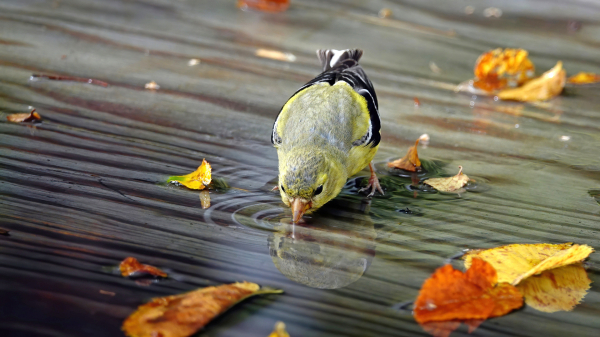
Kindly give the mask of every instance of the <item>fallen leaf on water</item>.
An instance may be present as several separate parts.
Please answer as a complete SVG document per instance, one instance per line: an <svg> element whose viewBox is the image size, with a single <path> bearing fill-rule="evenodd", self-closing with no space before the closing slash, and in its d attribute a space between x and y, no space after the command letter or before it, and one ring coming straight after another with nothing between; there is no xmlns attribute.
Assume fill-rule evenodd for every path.
<svg viewBox="0 0 600 337"><path fill-rule="evenodd" d="M161 87L154 81L152 81L145 84L145 89L156 90L157 90Z"/></svg>
<svg viewBox="0 0 600 337"><path fill-rule="evenodd" d="M435 337L447 337L463 323L468 326L468 333L470 334L476 330L476 328L485 320L471 320L461 320L439 321L433 321L425 323L419 323L423 330Z"/></svg>
<svg viewBox="0 0 600 337"><path fill-rule="evenodd" d="M535 69L533 63L529 60L527 51L522 49L498 48L483 54L477 59L474 70L475 79L473 83L474 87L490 92L508 87L514 87L519 86L526 82L534 76Z"/></svg>
<svg viewBox="0 0 600 337"><path fill-rule="evenodd" d="M251 9L256 10L267 12L282 12L288 9L290 0L238 0L237 7L243 10Z"/></svg>
<svg viewBox="0 0 600 337"><path fill-rule="evenodd" d="M256 50L255 55L260 57L272 59L282 61L293 62L296 60L296 56L290 53L286 52L282 52L277 50L263 49L262 48Z"/></svg>
<svg viewBox="0 0 600 337"><path fill-rule="evenodd" d="M290 336L285 329L285 325L283 322L279 321L275 324L274 329L274 331L267 337L290 337Z"/></svg>
<svg viewBox="0 0 600 337"><path fill-rule="evenodd" d="M468 176L462 173L462 166L459 166L459 171L457 175L451 177L443 178L432 178L426 179L423 183L431 186L435 188L436 190L444 192L454 192L460 190L464 186L465 186L470 179Z"/></svg>
<svg viewBox="0 0 600 337"><path fill-rule="evenodd" d="M414 312L415 318L419 324L434 321L442 321L468 319L484 319L504 315L513 310L519 308L523 305L523 297L519 292L517 288L507 283L497 283L497 275L492 265L480 259L473 259L472 266L465 273L454 269L450 264L437 269L431 277L425 281L414 304Z"/></svg>
<svg viewBox="0 0 600 337"><path fill-rule="evenodd" d="M281 290L269 290L261 289L256 283L243 282L204 288L178 295L156 298L146 304L142 305L124 321L122 328L129 337L181 337L190 336L210 322L214 318L242 300L254 295L276 293L281 293Z"/></svg>
<svg viewBox="0 0 600 337"><path fill-rule="evenodd" d="M573 264L545 271L538 275L527 278L517 285L518 288L525 298L525 302L531 307L537 310L545 312L568 311L572 310L585 296L590 287L591 281L587 275L586 271L581 264Z"/></svg>
<svg viewBox="0 0 600 337"><path fill-rule="evenodd" d="M200 192L199 196L202 208L205 209L209 208L210 206L211 201L209 192L207 191L209 190L204 190Z"/></svg>
<svg viewBox="0 0 600 337"><path fill-rule="evenodd" d="M390 18L392 15L393 14L391 9L387 8L383 8L379 11L378 16L383 19L388 18Z"/></svg>
<svg viewBox="0 0 600 337"><path fill-rule="evenodd" d="M41 121L41 117L36 111L36 109L34 109L29 113L21 113L11 114L7 116L7 120L10 122L16 123L25 122L34 122Z"/></svg>
<svg viewBox="0 0 600 337"><path fill-rule="evenodd" d="M155 276L164 277L168 277L167 273L166 273L159 269L153 266L149 265L144 265L139 262L136 258L132 257L128 257L120 263L119 269L121 272L122 276L127 277L134 276L137 274L149 274Z"/></svg>
<svg viewBox="0 0 600 337"><path fill-rule="evenodd" d="M405 156L395 161L387 163L388 167L400 169L412 172L419 172L422 170L421 163L418 156L417 149L418 144L420 139L417 139L414 145L410 147Z"/></svg>
<svg viewBox="0 0 600 337"><path fill-rule="evenodd" d="M522 280L547 270L575 263L584 260L594 251L592 247L585 245L581 245L569 243L563 244L515 244L503 246L486 250L473 250L466 253L464 257L465 261L465 268L469 267L473 258L477 258L482 259L488 262L495 268L498 273L499 282L506 282L516 285Z"/></svg>
<svg viewBox="0 0 600 337"><path fill-rule="evenodd" d="M566 73L562 67L562 63L560 60L554 67L546 72L541 76L525 83L525 84L518 88L502 90L495 95L504 100L511 100L528 102L539 101L544 101L559 95L562 91L566 82Z"/></svg>
<svg viewBox="0 0 600 337"><path fill-rule="evenodd" d="M172 176L168 178L168 182L176 182L181 184L191 189L202 190L208 185L209 185L212 179L211 176L211 167L209 163L204 159L203 159L202 163L197 170L187 175L181 176Z"/></svg>
<svg viewBox="0 0 600 337"><path fill-rule="evenodd" d="M581 72L577 74L572 76L571 76L567 79L567 83L580 85L583 84L589 84L596 83L600 82L600 74L596 74L587 72Z"/></svg>

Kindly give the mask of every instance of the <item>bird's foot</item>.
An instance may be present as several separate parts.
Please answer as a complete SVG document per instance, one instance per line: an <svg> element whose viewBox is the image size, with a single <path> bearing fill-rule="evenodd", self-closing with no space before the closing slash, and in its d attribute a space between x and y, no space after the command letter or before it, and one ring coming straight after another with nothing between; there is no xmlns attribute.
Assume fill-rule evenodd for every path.
<svg viewBox="0 0 600 337"><path fill-rule="evenodd" d="M378 191L383 195L385 194L384 193L377 177L375 174L372 174L370 178L369 177L369 182L367 186L359 190L359 193L364 191L368 191L370 188L371 192L368 195L368 197L371 197L376 193L374 192Z"/></svg>

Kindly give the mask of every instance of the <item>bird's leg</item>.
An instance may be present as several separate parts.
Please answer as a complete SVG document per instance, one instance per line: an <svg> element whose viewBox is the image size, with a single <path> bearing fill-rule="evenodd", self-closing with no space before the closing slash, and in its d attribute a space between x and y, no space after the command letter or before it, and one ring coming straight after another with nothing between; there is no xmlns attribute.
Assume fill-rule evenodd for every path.
<svg viewBox="0 0 600 337"><path fill-rule="evenodd" d="M371 176L370 176L368 185L360 190L358 191L360 192L365 191L371 189L371 191L368 195L368 197L370 197L374 195L376 191L379 191L383 196L384 194L378 179L376 175L375 169L373 164L372 162L368 164L371 172Z"/></svg>

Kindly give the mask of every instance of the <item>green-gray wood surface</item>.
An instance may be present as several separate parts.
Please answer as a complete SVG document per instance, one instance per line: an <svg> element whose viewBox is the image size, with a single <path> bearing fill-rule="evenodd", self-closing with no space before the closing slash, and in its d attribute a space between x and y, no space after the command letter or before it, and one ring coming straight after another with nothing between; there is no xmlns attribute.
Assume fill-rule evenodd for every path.
<svg viewBox="0 0 600 337"><path fill-rule="evenodd" d="M599 249L600 206L587 191L600 186L600 87L568 87L562 96L541 104L519 104L455 93L452 86L472 77L472 68L479 54L496 46L527 48L540 74L561 59L569 75L581 71L600 72L600 2L588 1L294 1L287 12L276 14L240 11L231 1L155 0L2 0L0 10L0 227L10 230L10 236L0 236L0 336L119 336L122 321L139 305L153 297L179 293L204 286L245 280L285 290L285 294L250 299L208 325L201 336L267 336L278 319L285 322L292 336L427 336L411 316L410 305L396 305L414 300L423 281L440 265L466 248L487 248L510 243L575 242ZM277 156L269 141L273 119L290 94L320 71L315 49L359 47L365 50L361 63L377 88L383 124L383 141L375 162L387 194L369 200L355 192L361 179L351 181L341 195L291 236L278 195L269 191L277 177ZM530 307L483 323L473 336L597 336L600 330L599 257L595 252L586 264L593 287L573 312L542 313ZM477 181L472 190L458 196L409 190L410 178L392 176L385 168L386 161L399 157L424 132L432 139L419 153L432 170L422 177L455 175L459 164ZM213 177L224 179L232 188L211 191L212 207L203 211L197 192L164 183L168 176L190 173L204 157L213 165ZM121 277L112 268L128 255L169 271L171 279L146 285ZM35 127L5 122L8 114L28 111L32 105L45 119ZM72 81L30 80L32 74L68 75L108 82L108 87ZM259 48L293 54L286 62L255 56ZM482 14L486 7L500 7L503 16L489 19ZM376 14L385 6L393 11L391 19L379 19ZM156 92L143 88L152 79L161 86ZM465 6L474 6L474 14L465 15ZM434 62L442 71L433 73L429 62ZM196 66L187 65L192 57L201 60ZM422 105L416 109L412 97L418 97ZM464 326L453 335L467 335Z"/></svg>

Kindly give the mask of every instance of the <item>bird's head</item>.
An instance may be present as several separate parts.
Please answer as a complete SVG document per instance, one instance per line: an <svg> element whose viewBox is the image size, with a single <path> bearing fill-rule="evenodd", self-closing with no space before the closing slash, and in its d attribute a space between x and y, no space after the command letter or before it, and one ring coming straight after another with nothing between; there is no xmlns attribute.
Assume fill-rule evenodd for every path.
<svg viewBox="0 0 600 337"><path fill-rule="evenodd" d="M303 149L299 149L286 156L284 160L280 160L279 188L283 202L288 206L292 208L293 222L298 222L304 214L310 214L338 195L347 180L347 173L344 167L334 156L320 151Z"/></svg>

